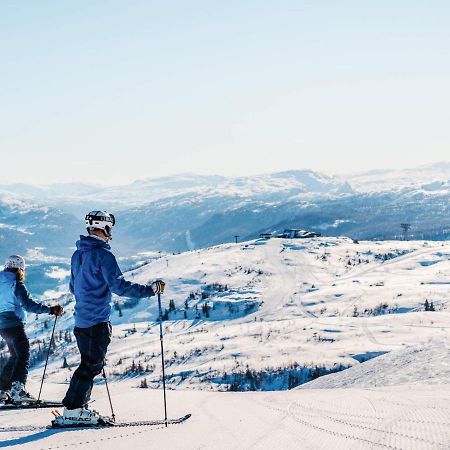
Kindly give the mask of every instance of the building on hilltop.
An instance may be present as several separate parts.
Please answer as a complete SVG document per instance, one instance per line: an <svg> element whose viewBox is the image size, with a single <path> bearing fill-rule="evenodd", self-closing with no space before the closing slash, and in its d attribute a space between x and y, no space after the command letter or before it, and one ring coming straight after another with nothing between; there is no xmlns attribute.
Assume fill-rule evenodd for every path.
<svg viewBox="0 0 450 450"><path fill-rule="evenodd" d="M276 237L284 238L288 238L292 239L299 238L308 238L317 237L321 236L321 234L313 231L309 231L300 229L285 229L282 234L281 234Z"/></svg>

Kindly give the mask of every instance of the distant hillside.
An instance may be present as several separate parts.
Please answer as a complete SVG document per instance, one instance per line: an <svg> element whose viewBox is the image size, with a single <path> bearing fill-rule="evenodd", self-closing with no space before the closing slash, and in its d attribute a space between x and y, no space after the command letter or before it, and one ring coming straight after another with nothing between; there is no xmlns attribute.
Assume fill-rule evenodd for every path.
<svg viewBox="0 0 450 450"><path fill-rule="evenodd" d="M44 255L63 256L67 257L74 243L74 238L81 229L76 218L55 208L41 206L9 196L0 196L0 260L10 254L17 253L25 255L31 255L36 254L35 248Z"/></svg>
<svg viewBox="0 0 450 450"><path fill-rule="evenodd" d="M450 237L450 164L443 164L401 171L379 171L338 178L307 170L295 170L256 176L232 178L186 174L137 181L129 185L108 187L72 183L37 187L25 185L0 186L0 191L12 193L24 203L42 205L41 210L57 211L70 220L65 220L67 232L76 231L70 236L71 246L75 236L84 229L83 218L87 211L93 209L111 210L116 213L117 226L114 232L114 246L120 254L127 255L147 251L180 252L234 241L236 235L240 241L256 238L262 232L280 233L285 228L311 229L327 236L345 235L357 239L397 239L401 237L400 223L411 223L409 237L415 239L444 240ZM4 225L0 235L25 248L31 245L29 240L20 238L20 229L30 224L22 224L25 217L5 209L2 221ZM49 236L42 236L42 246L52 253L52 246L60 247L61 237L56 230L52 235L54 244Z"/></svg>
<svg viewBox="0 0 450 450"><path fill-rule="evenodd" d="M349 194L331 198L287 198L283 200L269 202L248 200L244 202L238 197L198 197L193 195L166 199L127 211L119 215L121 226L117 231L120 241L125 241L135 250L153 248L169 251L184 251L233 241L236 234L242 240L254 239L262 232L280 233L286 228L312 229L328 236L345 235L357 239L398 239L402 237L401 223L411 223L411 228L408 238L415 239L446 240L450 238L450 190L405 189L398 192L391 192L367 194Z"/></svg>

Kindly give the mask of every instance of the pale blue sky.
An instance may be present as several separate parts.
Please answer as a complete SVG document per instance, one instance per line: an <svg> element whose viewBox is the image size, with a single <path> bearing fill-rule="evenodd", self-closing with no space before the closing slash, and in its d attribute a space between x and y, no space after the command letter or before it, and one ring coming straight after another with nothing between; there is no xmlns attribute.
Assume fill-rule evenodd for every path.
<svg viewBox="0 0 450 450"><path fill-rule="evenodd" d="M241 175L304 168L340 173L376 168L412 166L450 159L449 109L450 101L450 1L389 0L229 1L78 1L10 0L0 2L0 145L1 161L0 182L96 181L109 184L124 183L139 178L187 172Z"/></svg>

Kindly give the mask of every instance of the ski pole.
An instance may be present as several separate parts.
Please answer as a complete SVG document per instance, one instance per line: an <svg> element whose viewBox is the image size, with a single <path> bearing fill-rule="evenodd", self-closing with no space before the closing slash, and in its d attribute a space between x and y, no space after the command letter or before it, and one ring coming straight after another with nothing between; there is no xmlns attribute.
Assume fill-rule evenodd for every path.
<svg viewBox="0 0 450 450"><path fill-rule="evenodd" d="M58 317L58 316L55 315L55 320L54 322L50 340L49 344L48 349L44 370L42 377L41 382L39 393L37 401L37 406L39 405L40 401L41 394L43 386L45 376L48 363L48 361L51 349L51 345L53 341L55 329Z"/></svg>
<svg viewBox="0 0 450 450"><path fill-rule="evenodd" d="M166 393L165 378L165 370L164 355L163 338L162 315L161 299L161 295L159 292L158 295L159 317L160 333L161 355L162 365L162 375L163 383L164 401L165 423L166 428L168 426L167 413Z"/></svg>
<svg viewBox="0 0 450 450"><path fill-rule="evenodd" d="M103 370L103 377L105 381L105 384L109 400L111 410L112 414L112 418L115 423L115 416L114 412L111 398L106 375L104 367L103 366L102 372Z"/></svg>

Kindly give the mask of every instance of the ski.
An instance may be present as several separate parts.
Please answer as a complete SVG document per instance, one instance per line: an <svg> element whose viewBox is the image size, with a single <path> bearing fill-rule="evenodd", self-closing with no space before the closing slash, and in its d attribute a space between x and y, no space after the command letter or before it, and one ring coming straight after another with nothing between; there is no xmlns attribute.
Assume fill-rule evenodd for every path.
<svg viewBox="0 0 450 450"><path fill-rule="evenodd" d="M15 403L14 402L0 403L0 411L5 410L30 409L47 408L55 408L63 406L60 401L50 401L42 400L38 402L34 400L34 401L19 402Z"/></svg>
<svg viewBox="0 0 450 450"><path fill-rule="evenodd" d="M0 432L34 432L46 430L60 431L69 430L81 430L79 431L90 429L98 430L103 429L130 427L137 427L142 426L149 427L153 427L165 425L165 419L160 420L141 421L119 422L113 422L103 425L91 426L83 424L82 425L60 426L55 426L51 425L45 426L37 426L29 425L5 427L0 427ZM170 425L182 424L191 417L191 413L184 416L173 419L168 419L167 422Z"/></svg>
<svg viewBox="0 0 450 450"><path fill-rule="evenodd" d="M53 420L51 425L47 426L47 429L55 429L59 430L68 429L93 429L116 428L127 427L150 426L158 426L165 425L166 421L163 419L161 420L141 421L119 422L108 421L103 424L95 425L87 425L83 423L78 424L66 425L57 425ZM168 419L167 424L171 425L180 424L184 422L190 418L192 414L185 414L187 415L174 419Z"/></svg>

